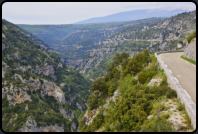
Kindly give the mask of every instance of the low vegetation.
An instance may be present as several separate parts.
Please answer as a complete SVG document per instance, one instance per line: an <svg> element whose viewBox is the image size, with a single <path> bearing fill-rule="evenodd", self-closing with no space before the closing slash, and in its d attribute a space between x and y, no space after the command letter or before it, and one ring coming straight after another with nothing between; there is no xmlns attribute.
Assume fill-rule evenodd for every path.
<svg viewBox="0 0 198 134"><path fill-rule="evenodd" d="M196 61L190 59L185 57L182 55L180 57L185 60L195 65L196 65Z"/></svg>
<svg viewBox="0 0 198 134"><path fill-rule="evenodd" d="M169 109L164 104L164 99L176 99L178 94L174 90L169 87L166 81L166 77L163 72L163 70L159 68L157 61L154 55L149 55L147 49L142 52L130 59L126 58L122 52L121 56L118 53L114 58L113 62L107 68L107 74L103 77L98 79L93 82L91 90L91 95L89 96L88 103L89 110L91 110L99 108L99 113L94 117L92 122L89 125L85 124L86 119L85 116L82 116L79 122L80 126L79 128L80 132L91 132L95 131L106 132L132 132L136 131L145 132L172 132L177 131L172 127L173 123L168 120L171 114L162 114L162 111ZM110 101L107 108L103 107L105 102L108 98L108 96L112 96L114 91L118 89L119 94L118 98L114 101ZM157 78L162 80L159 86L156 85L149 87L148 84L152 78ZM179 110L183 110L183 107L178 105ZM146 118L150 115L153 115L153 117L149 119ZM124 65L124 60L127 60Z"/></svg>

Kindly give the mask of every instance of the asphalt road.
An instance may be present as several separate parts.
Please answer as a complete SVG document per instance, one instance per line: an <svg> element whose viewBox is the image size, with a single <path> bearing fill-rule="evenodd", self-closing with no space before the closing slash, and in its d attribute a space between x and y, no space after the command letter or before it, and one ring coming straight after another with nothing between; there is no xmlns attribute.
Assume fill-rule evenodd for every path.
<svg viewBox="0 0 198 134"><path fill-rule="evenodd" d="M174 53L163 53L159 55L159 56L164 63L167 67L172 73L174 77L176 77L179 82L179 83L183 88L190 96L193 102L196 104L196 65L193 64L179 57L185 52L176 52Z"/></svg>

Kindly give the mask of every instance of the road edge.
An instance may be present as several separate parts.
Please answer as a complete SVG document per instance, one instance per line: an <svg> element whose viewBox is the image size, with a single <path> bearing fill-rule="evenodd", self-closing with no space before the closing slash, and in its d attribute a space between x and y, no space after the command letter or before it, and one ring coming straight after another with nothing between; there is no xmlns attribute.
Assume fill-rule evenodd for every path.
<svg viewBox="0 0 198 134"><path fill-rule="evenodd" d="M188 94L182 87L179 83L175 78L172 73L169 72L167 67L166 67L164 63L158 55L162 53L175 52L184 52L182 51L166 51L162 52L157 52L155 53L155 57L156 57L161 68L164 69L164 73L165 73L167 77L167 81L170 87L176 91L177 93L177 95L181 102L184 103L185 107L186 110L188 114L191 119L191 123L194 129L196 129L196 105L192 100Z"/></svg>

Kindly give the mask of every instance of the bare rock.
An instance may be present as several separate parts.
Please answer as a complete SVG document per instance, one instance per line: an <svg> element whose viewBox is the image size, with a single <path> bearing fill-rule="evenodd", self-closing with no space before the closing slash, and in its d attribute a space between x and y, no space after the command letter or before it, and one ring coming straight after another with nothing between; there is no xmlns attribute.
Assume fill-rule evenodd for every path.
<svg viewBox="0 0 198 134"><path fill-rule="evenodd" d="M2 32L2 37L5 38L5 36Z"/></svg>
<svg viewBox="0 0 198 134"><path fill-rule="evenodd" d="M26 105L25 110L26 112L28 109L28 105Z"/></svg>
<svg viewBox="0 0 198 134"><path fill-rule="evenodd" d="M2 68L2 78L5 78L6 70Z"/></svg>
<svg viewBox="0 0 198 134"><path fill-rule="evenodd" d="M27 84L31 90L35 91L36 90L41 88L41 84L39 80L40 79L37 79L33 80L35 79L30 79Z"/></svg>
<svg viewBox="0 0 198 134"><path fill-rule="evenodd" d="M73 112L68 109L64 110L66 109L60 109L60 111L63 115L63 117L65 117L69 118L70 121L72 121L75 117Z"/></svg>
<svg viewBox="0 0 198 134"><path fill-rule="evenodd" d="M163 79L151 79L151 80L148 85L149 87L152 86L156 85L159 86L162 80Z"/></svg>
<svg viewBox="0 0 198 134"><path fill-rule="evenodd" d="M177 44L177 48L182 48L182 44L178 43Z"/></svg>
<svg viewBox="0 0 198 134"><path fill-rule="evenodd" d="M196 38L195 38L192 40L191 41L188 45L188 43L186 44L186 48L185 48L183 56L195 61L196 61Z"/></svg>
<svg viewBox="0 0 198 134"><path fill-rule="evenodd" d="M64 132L64 127L63 123L62 126L58 126L57 124L48 126L49 125L38 127L37 128L37 124L35 120L31 120L29 117L24 127L19 129L18 132Z"/></svg>
<svg viewBox="0 0 198 134"><path fill-rule="evenodd" d="M43 91L42 89L41 91L41 95L44 96L46 94L49 96L53 96L60 102L65 104L65 98L64 93L59 87L54 84L56 83L46 81L42 86Z"/></svg>
<svg viewBox="0 0 198 134"><path fill-rule="evenodd" d="M6 45L2 43L2 51L7 48L9 48L9 46L6 46Z"/></svg>
<svg viewBox="0 0 198 134"><path fill-rule="evenodd" d="M58 68L60 67L63 68L62 65L62 63L58 63L57 69Z"/></svg>

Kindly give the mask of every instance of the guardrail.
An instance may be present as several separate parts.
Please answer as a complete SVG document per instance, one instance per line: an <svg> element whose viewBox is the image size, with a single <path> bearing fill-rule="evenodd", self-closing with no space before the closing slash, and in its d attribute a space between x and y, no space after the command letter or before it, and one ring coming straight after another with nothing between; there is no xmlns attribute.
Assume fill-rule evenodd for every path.
<svg viewBox="0 0 198 134"><path fill-rule="evenodd" d="M158 55L162 53L179 52L184 52L182 51L166 51L162 52L157 52L155 53L155 57L156 57L159 63L160 67L164 69L164 73L166 74L167 78L167 82L168 82L170 87L176 91L177 93L178 98L180 99L183 104L184 102L185 108L188 114L191 119L191 123L194 129L196 129L196 105L192 100L188 94L182 87L179 83L175 78L172 73L169 72L167 67L166 67L164 63L158 56Z"/></svg>

